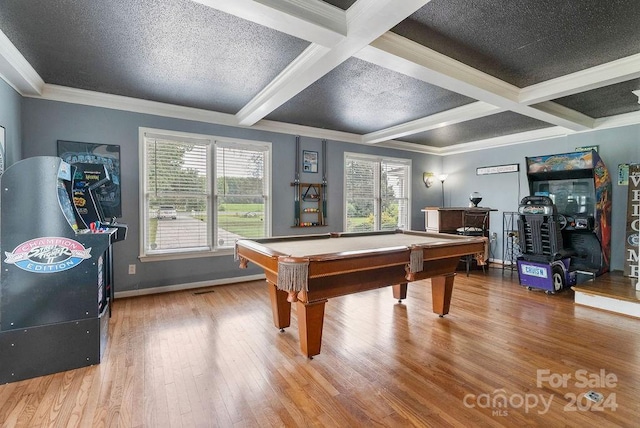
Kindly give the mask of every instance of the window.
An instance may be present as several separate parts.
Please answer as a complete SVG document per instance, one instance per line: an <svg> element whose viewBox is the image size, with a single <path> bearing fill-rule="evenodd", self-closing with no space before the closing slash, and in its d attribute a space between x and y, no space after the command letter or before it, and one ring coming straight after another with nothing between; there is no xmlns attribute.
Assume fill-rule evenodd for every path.
<svg viewBox="0 0 640 428"><path fill-rule="evenodd" d="M267 143L242 140L225 140L210 136L146 129L141 131L141 178L143 196L141 210L143 230L141 246L141 256L152 256L203 253L232 248L237 238L256 238L269 236L271 228L269 219L270 159L271 145Z"/></svg>
<svg viewBox="0 0 640 428"><path fill-rule="evenodd" d="M411 161L404 159L383 158L372 156L350 153L345 153L345 228L348 232L405 229L410 229L410 175Z"/></svg>

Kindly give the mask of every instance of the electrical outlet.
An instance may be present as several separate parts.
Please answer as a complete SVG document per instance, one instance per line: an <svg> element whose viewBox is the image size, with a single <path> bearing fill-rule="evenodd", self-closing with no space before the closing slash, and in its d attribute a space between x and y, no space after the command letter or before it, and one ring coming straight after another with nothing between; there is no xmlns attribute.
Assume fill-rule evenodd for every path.
<svg viewBox="0 0 640 428"><path fill-rule="evenodd" d="M136 266L135 264L131 264L130 263L128 272L131 276L132 275L136 274Z"/></svg>
<svg viewBox="0 0 640 428"><path fill-rule="evenodd" d="M491 240L492 242L497 241L497 233L495 232L494 231L491 235Z"/></svg>

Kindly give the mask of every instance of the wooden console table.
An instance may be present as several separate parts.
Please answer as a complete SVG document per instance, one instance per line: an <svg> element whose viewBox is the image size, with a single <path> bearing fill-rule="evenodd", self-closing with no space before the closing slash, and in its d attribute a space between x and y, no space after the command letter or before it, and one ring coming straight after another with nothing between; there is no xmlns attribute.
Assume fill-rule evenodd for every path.
<svg viewBox="0 0 640 428"><path fill-rule="evenodd" d="M485 207L452 207L448 208L438 207L425 207L420 211L424 212L425 218L425 230L429 232L446 233L457 234L457 229L463 226L464 213L467 211L482 212L493 211L497 211L496 209ZM490 223L488 218L486 236L489 237L489 233Z"/></svg>

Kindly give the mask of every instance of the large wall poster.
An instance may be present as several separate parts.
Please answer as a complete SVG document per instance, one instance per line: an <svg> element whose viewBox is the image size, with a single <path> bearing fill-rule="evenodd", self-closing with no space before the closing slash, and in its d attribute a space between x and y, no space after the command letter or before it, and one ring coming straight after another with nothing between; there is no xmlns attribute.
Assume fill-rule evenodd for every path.
<svg viewBox="0 0 640 428"><path fill-rule="evenodd" d="M110 176L110 181L96 189L96 194L104 212L105 218L120 218L122 215L121 205L120 168L120 146L116 145L87 143L58 140L57 144L58 156L72 165L77 163L104 164Z"/></svg>

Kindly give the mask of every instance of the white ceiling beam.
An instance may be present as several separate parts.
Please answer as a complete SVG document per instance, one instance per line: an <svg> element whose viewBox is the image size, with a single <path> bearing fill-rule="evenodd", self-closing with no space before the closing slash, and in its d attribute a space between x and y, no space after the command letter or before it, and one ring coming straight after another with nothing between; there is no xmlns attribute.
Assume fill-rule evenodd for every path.
<svg viewBox="0 0 640 428"><path fill-rule="evenodd" d="M3 32L0 30L0 77L21 95L41 95L45 83L43 80Z"/></svg>
<svg viewBox="0 0 640 428"><path fill-rule="evenodd" d="M238 122L244 126L250 126L263 118L339 65L378 37L426 4L430 0L406 0L399 2L384 0L358 0L346 13L348 30L347 37L331 48L324 48L314 44L310 46L264 89L237 113Z"/></svg>
<svg viewBox="0 0 640 428"><path fill-rule="evenodd" d="M362 144L362 136L359 134L313 127L282 122L271 121L262 119L250 128L254 129L291 135L297 135L307 137L352 143L358 144Z"/></svg>
<svg viewBox="0 0 640 428"><path fill-rule="evenodd" d="M592 129L594 125L593 119L585 115L560 109L538 109L519 103L520 90L515 86L480 71L417 43L388 31L354 56L364 60L466 96L530 117L575 131Z"/></svg>
<svg viewBox="0 0 640 428"><path fill-rule="evenodd" d="M244 126L251 126L293 97L321 76L317 76L320 66L318 62L322 62L330 49L319 45L313 44L306 49L236 114L238 123ZM328 67L327 63L323 64Z"/></svg>
<svg viewBox="0 0 640 428"><path fill-rule="evenodd" d="M319 0L193 0L204 5L292 36L324 46L334 46L346 37L347 31L346 15L345 11Z"/></svg>
<svg viewBox="0 0 640 428"><path fill-rule="evenodd" d="M605 129L640 124L640 111L636 111L627 113L614 116L607 117L596 119L596 129Z"/></svg>
<svg viewBox="0 0 640 428"><path fill-rule="evenodd" d="M511 103L517 101L519 88L471 67L406 38L391 32L387 32L353 56L360 59L409 76L436 86L496 105L507 101Z"/></svg>
<svg viewBox="0 0 640 428"><path fill-rule="evenodd" d="M631 56L566 75L530 86L521 89L519 99L520 103L530 105L599 88L610 85L634 79L640 78L640 54L636 54Z"/></svg>
<svg viewBox="0 0 640 428"><path fill-rule="evenodd" d="M466 105L435 114L419 119L363 135L363 142L373 144L404 137L405 136L427 131L462 122L479 118L498 113L505 110L493 105L482 102L475 102Z"/></svg>
<svg viewBox="0 0 640 428"><path fill-rule="evenodd" d="M546 128L519 133L506 135L465 143L458 144L445 147L440 150L439 154L443 156L466 153L474 151L483 150L520 144L535 141L539 141L573 134L575 133L562 127L555 126Z"/></svg>

